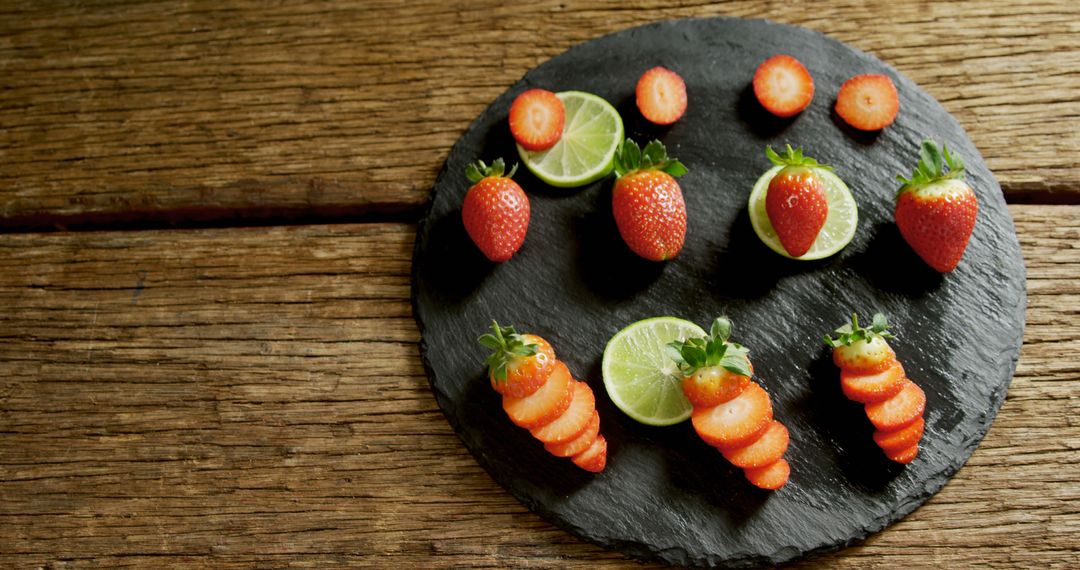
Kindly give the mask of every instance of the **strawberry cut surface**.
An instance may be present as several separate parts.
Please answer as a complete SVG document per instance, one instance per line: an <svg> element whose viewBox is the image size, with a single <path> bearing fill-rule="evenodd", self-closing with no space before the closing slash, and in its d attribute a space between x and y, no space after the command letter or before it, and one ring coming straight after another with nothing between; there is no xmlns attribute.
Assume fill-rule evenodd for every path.
<svg viewBox="0 0 1080 570"><path fill-rule="evenodd" d="M531 430L532 435L542 442L550 444L564 443L580 435L587 426L595 410L595 401L593 392L589 386L583 382L575 381L573 385L573 395L570 404L565 412L549 423L538 428Z"/></svg>
<svg viewBox="0 0 1080 570"><path fill-rule="evenodd" d="M581 433L571 440L564 443L554 444L545 444L545 449L550 453L558 457L570 457L578 454L589 448L597 437L600 429L600 420L598 411L594 411L588 423Z"/></svg>
<svg viewBox="0 0 1080 570"><path fill-rule="evenodd" d="M509 113L509 122L511 133L517 143L528 151L541 151L552 147L561 139L565 121L565 110L562 101L552 92L541 89L530 89L517 96L511 106Z"/></svg>
<svg viewBox="0 0 1080 570"><path fill-rule="evenodd" d="M841 86L835 107L837 114L847 123L856 129L867 131L881 130L893 123L899 111L899 97L895 86L889 76L878 74L868 74L852 77Z"/></svg>
<svg viewBox="0 0 1080 570"><path fill-rule="evenodd" d="M921 417L925 409L926 401L925 393L913 382L906 380L903 387L896 395L889 399L881 402L866 405L865 409L868 417L877 429L881 431L891 431L900 429L909 425Z"/></svg>
<svg viewBox="0 0 1080 570"><path fill-rule="evenodd" d="M781 54L770 58L759 65L756 71L752 82L754 94L761 105L772 114L782 118L794 116L808 107L813 99L815 89L813 79L804 65L792 56Z"/></svg>
<svg viewBox="0 0 1080 570"><path fill-rule="evenodd" d="M640 78L636 86L635 93L637 106L644 117L652 123L663 125L672 124L682 117L686 110L688 102L686 87L682 78L676 73L664 67L655 67L646 71Z"/></svg>
<svg viewBox="0 0 1080 570"><path fill-rule="evenodd" d="M577 455L572 458L573 463L585 470L595 473L603 471L606 465L607 451L607 440L601 435L595 439L588 449Z"/></svg>
<svg viewBox="0 0 1080 570"><path fill-rule="evenodd" d="M745 470L745 476L752 484L762 489L771 490L778 490L786 484L790 475L790 466L788 462L782 458L773 463L759 468Z"/></svg>
<svg viewBox="0 0 1080 570"><path fill-rule="evenodd" d="M772 419L772 406L768 393L758 384L751 382L739 396L727 402L713 407L695 409L691 417L694 428L702 439L711 445L725 449L742 447L756 440L767 427Z"/></svg>
<svg viewBox="0 0 1080 570"><path fill-rule="evenodd" d="M743 447L731 449L722 452L725 458L735 466L746 469L758 468L768 466L782 458L789 445L789 433L786 427L779 422L774 420L768 426L762 435L755 441Z"/></svg>
<svg viewBox="0 0 1080 570"><path fill-rule="evenodd" d="M843 393L848 399L865 404L880 402L893 397L903 388L906 378L904 370L901 364L894 360L890 366L881 372L857 373L841 370L840 379Z"/></svg>
<svg viewBox="0 0 1080 570"><path fill-rule="evenodd" d="M923 417L919 417L916 421L905 427L891 431L875 431L873 438L875 442L880 447L888 454L897 452L908 448L918 443L924 434L925 425L925 421Z"/></svg>
<svg viewBox="0 0 1080 570"><path fill-rule="evenodd" d="M513 423L523 428L530 429L542 426L555 420L569 407L573 395L574 381L569 371L564 363L557 361L554 369L548 379L542 387L532 394L523 398L515 398L511 396L503 396L503 407Z"/></svg>

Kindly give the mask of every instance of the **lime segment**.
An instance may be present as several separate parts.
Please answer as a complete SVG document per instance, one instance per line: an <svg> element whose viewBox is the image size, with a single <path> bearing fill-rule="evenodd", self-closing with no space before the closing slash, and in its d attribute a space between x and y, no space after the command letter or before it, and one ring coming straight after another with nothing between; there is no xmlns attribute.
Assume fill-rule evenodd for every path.
<svg viewBox="0 0 1080 570"><path fill-rule="evenodd" d="M707 333L694 323L673 317L656 317L635 322L618 332L608 343L603 354L602 371L605 387L609 397L618 408L635 420L648 425L663 426L675 424L685 420L691 415L692 406L682 391L680 372L674 360L667 354L665 347L669 342L703 336Z"/></svg>
<svg viewBox="0 0 1080 570"><path fill-rule="evenodd" d="M543 151L530 152L518 145L517 150L522 161L531 172L548 184L558 187L576 187L598 180L612 171L615 150L623 138L624 129L621 117L615 108L605 100L593 94L577 91L567 91L556 94L564 104L565 114L564 130L561 139L552 147Z"/></svg>
<svg viewBox="0 0 1080 570"><path fill-rule="evenodd" d="M768 217L765 199L769 183L782 166L775 166L763 174L756 182L748 200L749 215L752 226L759 239L772 250L786 257L802 260L813 260L820 259L833 255L845 247L852 239L856 231L858 219L857 206L854 198L846 184L832 172L824 169L814 169L824 183L828 212L825 223L815 241L804 256L793 257L788 254L782 245Z"/></svg>

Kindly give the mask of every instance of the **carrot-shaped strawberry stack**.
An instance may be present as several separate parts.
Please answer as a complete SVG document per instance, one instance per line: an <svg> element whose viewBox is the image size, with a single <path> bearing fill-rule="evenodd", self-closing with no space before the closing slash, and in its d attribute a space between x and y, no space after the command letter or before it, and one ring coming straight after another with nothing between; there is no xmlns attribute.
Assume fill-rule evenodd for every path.
<svg viewBox="0 0 1080 570"><path fill-rule="evenodd" d="M824 337L826 344L833 348L833 361L841 370L840 380L843 392L849 399L864 404L867 416L875 427L874 439L890 460L903 464L910 463L918 454L920 440L924 431L925 392L907 377L904 369L886 339L895 337L889 331L886 317L878 312L869 328L860 327L856 313L852 315L852 321L835 330L835 338L828 335Z"/></svg>
<svg viewBox="0 0 1080 570"><path fill-rule="evenodd" d="M706 442L715 447L734 465L743 469L748 480L757 487L770 490L779 489L787 482L791 468L783 457L789 443L788 430L780 422L773 420L770 397L762 387L751 380L752 368L745 347L728 341L732 326L728 319L721 317L714 321L707 336L669 344L669 354L676 360L683 374L682 389L693 406L692 423L699 436Z"/></svg>
<svg viewBox="0 0 1080 570"><path fill-rule="evenodd" d="M599 416L596 410L593 392L585 382L575 380L564 363L557 360L550 344L538 335L518 334L513 327L501 327L493 321L491 333L483 335L478 339L481 345L493 351L485 361L492 387L503 396L503 407L514 425L528 429L533 436L544 444L546 450L558 457L570 457L575 464L588 471L599 472L606 466L607 446L605 438L599 434Z"/></svg>

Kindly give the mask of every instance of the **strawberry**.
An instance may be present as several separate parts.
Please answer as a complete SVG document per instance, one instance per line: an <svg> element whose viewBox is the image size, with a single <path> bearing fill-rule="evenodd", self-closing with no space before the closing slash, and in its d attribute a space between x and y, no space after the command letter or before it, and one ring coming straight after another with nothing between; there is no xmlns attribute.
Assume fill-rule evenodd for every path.
<svg viewBox="0 0 1080 570"><path fill-rule="evenodd" d="M873 436L874 440L887 454L901 451L917 444L923 435L925 427L925 421L921 416L913 423L897 430L887 431L875 431Z"/></svg>
<svg viewBox="0 0 1080 570"><path fill-rule="evenodd" d="M589 448L572 458L573 463L585 470L596 473L600 472L606 467L607 445L606 439L601 434L593 442Z"/></svg>
<svg viewBox="0 0 1080 570"><path fill-rule="evenodd" d="M835 107L837 114L848 124L856 129L867 131L876 131L884 128L894 121L899 109L899 101L897 91L891 79L885 75L867 74L850 78L840 87Z"/></svg>
<svg viewBox="0 0 1080 570"><path fill-rule="evenodd" d="M503 395L503 405L504 409L514 424L527 429L537 428L552 422L565 412L570 405L574 392L574 381L565 364L560 361L556 361L555 367L544 384L535 392L526 397L520 398L507 395Z"/></svg>
<svg viewBox="0 0 1080 570"><path fill-rule="evenodd" d="M806 68L794 57L782 54L771 57L758 66L753 79L753 89L756 97L763 107L776 116L784 118L796 115L809 106L814 94L814 82Z"/></svg>
<svg viewBox="0 0 1080 570"><path fill-rule="evenodd" d="M910 179L898 176L903 185L898 194L895 211L895 220L902 236L921 258L934 269L943 273L952 271L958 264L972 234L978 209L976 194L964 181L964 166L960 157L950 154L945 146L939 151L935 142L927 140L923 142L917 167Z"/></svg>
<svg viewBox="0 0 1080 570"><path fill-rule="evenodd" d="M784 155L779 155L770 147L766 147L766 154L772 163L783 168L774 175L769 184L766 196L766 213L784 249L793 257L802 256L811 248L826 220L828 209L824 185L815 169L833 170L831 166L820 164L814 159L803 156L801 148L794 150L787 144Z"/></svg>
<svg viewBox="0 0 1080 570"><path fill-rule="evenodd" d="M834 339L828 335L824 336L825 343L833 349L833 361L841 369L851 374L873 374L884 371L895 363L895 353L885 339L894 337L888 330L888 324L885 316L879 313L874 316L871 328L862 328L858 322L857 315L853 314L851 323L842 326L834 331L838 338Z"/></svg>
<svg viewBox="0 0 1080 570"><path fill-rule="evenodd" d="M633 140L627 139L616 151L614 160L617 177L612 194L613 214L621 236L631 250L643 258L654 261L662 261L674 257L682 249L686 231L686 210L682 192L675 178L687 172L686 168L677 160L669 158L663 145L658 140L648 143L643 152Z"/></svg>
<svg viewBox="0 0 1080 570"><path fill-rule="evenodd" d="M573 393L570 404L566 411L553 421L541 427L531 430L532 435L537 439L546 444L555 444L564 443L574 439L583 432L588 425L595 411L595 397L589 386L583 382L575 381L573 387Z"/></svg>
<svg viewBox="0 0 1080 570"><path fill-rule="evenodd" d="M905 373L901 364L896 360L882 372L863 374L852 373L847 371L842 371L840 376L842 391L848 399L865 404L883 401L894 396L902 389L905 378Z"/></svg>
<svg viewBox="0 0 1080 570"><path fill-rule="evenodd" d="M545 449L550 453L558 457L570 457L578 454L589 448L597 437L599 433L600 422L598 412L594 410L588 423L583 431L574 438L564 443L552 444L545 444Z"/></svg>
<svg viewBox="0 0 1080 570"><path fill-rule="evenodd" d="M565 121L565 110L562 101L552 92L541 89L530 89L518 95L511 105L509 112L509 124L512 136L521 147L529 151L541 151L552 147L559 141L562 135Z"/></svg>
<svg viewBox="0 0 1080 570"><path fill-rule="evenodd" d="M487 258L494 262L506 262L522 245L527 231L530 217L530 205L527 196L518 184L511 179L516 169L516 164L507 175L503 176L505 165L501 158L495 160L490 167L479 161L466 167L466 176L473 184L466 193L462 208L462 219L468 235Z"/></svg>
<svg viewBox="0 0 1080 570"><path fill-rule="evenodd" d="M714 320L709 334L701 338L695 338L670 343L667 348L669 354L678 364L683 375L682 383L683 391L694 407L712 407L738 397L751 381L752 368L746 355L748 351L739 344L728 342L732 326L728 319L721 317Z"/></svg>
<svg viewBox="0 0 1080 570"><path fill-rule="evenodd" d="M535 392L548 378L555 366L555 354L549 343L541 337L529 334L519 335L512 326L502 328L494 320L491 327L492 333L482 335L478 340L480 344L493 351L484 362L488 367L491 385L498 393L519 398L527 396Z"/></svg>
<svg viewBox="0 0 1080 570"><path fill-rule="evenodd" d="M727 402L711 407L695 409L692 414L692 423L699 436L708 444L727 450L743 447L757 440L768 427L772 419L772 408L769 396L760 385L751 382L739 396Z"/></svg>
<svg viewBox="0 0 1080 570"><path fill-rule="evenodd" d="M901 429L920 419L925 409L926 399L925 393L913 381L905 380L904 386L898 394L887 400L872 404L867 404L865 408L867 415L878 431L892 431Z"/></svg>
<svg viewBox="0 0 1080 570"><path fill-rule="evenodd" d="M894 451L886 451L886 456L891 460L898 463L905 464L909 463L915 459L919 451L919 446L917 443L907 448Z"/></svg>
<svg viewBox="0 0 1080 570"><path fill-rule="evenodd" d="M731 449L722 452L725 458L735 466L745 469L755 469L770 465L781 459L789 444L789 433L784 425L774 420L768 426L762 435L755 441L743 447Z"/></svg>
<svg viewBox="0 0 1080 570"><path fill-rule="evenodd" d="M754 469L747 469L745 472L747 479L754 485L760 488L768 490L777 490L787 483L790 473L790 465L783 459L779 459L778 461L766 466Z"/></svg>
<svg viewBox="0 0 1080 570"><path fill-rule="evenodd" d="M646 71L639 79L635 90L637 106L644 117L652 123L663 125L668 125L673 123L683 116L687 107L687 95L685 83L678 74L661 66L657 66Z"/></svg>

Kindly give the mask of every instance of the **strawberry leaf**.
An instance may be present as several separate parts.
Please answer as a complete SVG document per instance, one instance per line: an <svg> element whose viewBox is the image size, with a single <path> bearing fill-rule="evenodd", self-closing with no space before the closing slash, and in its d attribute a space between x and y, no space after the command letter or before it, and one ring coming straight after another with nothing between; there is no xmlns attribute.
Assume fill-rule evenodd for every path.
<svg viewBox="0 0 1080 570"><path fill-rule="evenodd" d="M909 189L922 187L941 180L954 179L963 179L965 172L964 165L961 158L950 153L945 145L939 150L935 142L929 139L922 142L919 152L920 158L911 176L906 178L902 175L897 175L897 180L903 184L896 197Z"/></svg>
<svg viewBox="0 0 1080 570"><path fill-rule="evenodd" d="M497 158L490 166L486 165L481 159L467 165L465 171L466 178L473 184L480 182L483 179L489 177L503 177L505 170L505 163L502 158ZM508 178L513 177L518 166L516 162L508 174L504 175Z"/></svg>
<svg viewBox="0 0 1080 570"><path fill-rule="evenodd" d="M539 351L539 345L532 343L526 343L524 337L517 334L513 326L500 327L497 322L492 321L491 332L481 335L477 340L484 347L492 351L490 355L485 358L484 362L493 378L497 381L505 381L507 376L506 367L512 362L520 358L525 358L533 356Z"/></svg>
<svg viewBox="0 0 1080 570"><path fill-rule="evenodd" d="M804 156L803 152L801 148L793 149L790 145L786 145L784 153L781 155L776 153L771 147L767 146L765 152L768 159L776 166L802 166L822 169L832 171L833 167L827 164L820 163L816 160L812 158Z"/></svg>

